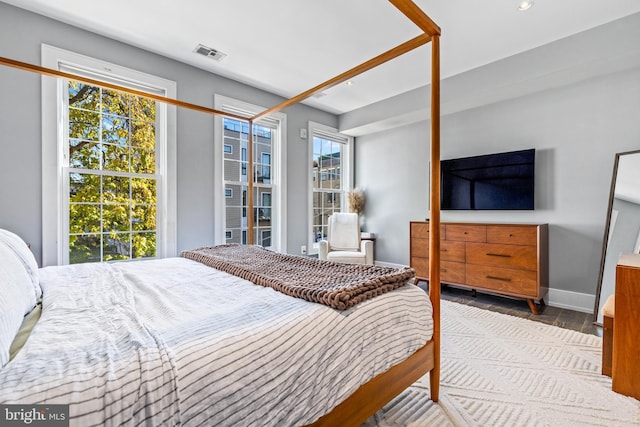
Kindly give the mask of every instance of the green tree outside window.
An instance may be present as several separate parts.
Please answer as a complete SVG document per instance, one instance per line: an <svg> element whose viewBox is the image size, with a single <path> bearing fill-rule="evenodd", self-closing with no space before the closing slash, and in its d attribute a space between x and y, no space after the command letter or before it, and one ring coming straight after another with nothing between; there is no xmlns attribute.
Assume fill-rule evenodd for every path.
<svg viewBox="0 0 640 427"><path fill-rule="evenodd" d="M134 259L132 258L156 257L156 211L157 189L156 164L156 101L71 81L68 86L69 106L68 110L69 136L68 144L69 176L69 263Z"/></svg>

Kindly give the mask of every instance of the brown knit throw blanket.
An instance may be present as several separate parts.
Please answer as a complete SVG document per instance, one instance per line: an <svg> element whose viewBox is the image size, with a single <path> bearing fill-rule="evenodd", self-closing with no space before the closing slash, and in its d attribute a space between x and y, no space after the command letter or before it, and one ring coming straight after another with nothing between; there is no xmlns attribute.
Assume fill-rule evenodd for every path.
<svg viewBox="0 0 640 427"><path fill-rule="evenodd" d="M415 275L414 269L405 267L400 269L369 265L340 263L278 253L261 247L230 244L211 247L207 247L181 252L182 256L248 280L256 284L272 288L287 295L330 306L337 309L344 310L360 302L402 286Z"/></svg>

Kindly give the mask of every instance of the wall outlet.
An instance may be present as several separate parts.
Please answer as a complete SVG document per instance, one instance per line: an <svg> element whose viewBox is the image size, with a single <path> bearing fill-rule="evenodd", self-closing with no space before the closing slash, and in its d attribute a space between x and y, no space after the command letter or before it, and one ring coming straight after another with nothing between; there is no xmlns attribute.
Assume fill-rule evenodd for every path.
<svg viewBox="0 0 640 427"><path fill-rule="evenodd" d="M301 248L301 253L302 255L306 255L307 253L307 249L306 245L302 245Z"/></svg>

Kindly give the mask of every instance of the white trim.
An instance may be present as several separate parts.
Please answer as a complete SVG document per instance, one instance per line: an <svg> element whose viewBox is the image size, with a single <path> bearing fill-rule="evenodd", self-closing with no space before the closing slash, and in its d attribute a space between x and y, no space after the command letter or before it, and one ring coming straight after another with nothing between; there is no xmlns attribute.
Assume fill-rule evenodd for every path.
<svg viewBox="0 0 640 427"><path fill-rule="evenodd" d="M272 212L278 212L274 219L272 214L272 247L277 251L285 253L287 252L287 159L287 115L279 112L259 120L257 124L263 123L277 126L279 142L272 147L273 153L271 165L271 181L273 185ZM225 244L224 235L226 218L224 210L224 193L218 190L224 187L224 178L223 173L224 163L224 156L220 155L223 143L223 116L216 115L214 119L214 240L215 244ZM221 95L214 94L214 108L218 110L246 116L248 118L266 109L266 108ZM249 168L247 172L253 170Z"/></svg>
<svg viewBox="0 0 640 427"><path fill-rule="evenodd" d="M374 261L374 264L377 266L393 268L399 269L403 268L407 268L409 267L408 265L392 263L388 262L378 261Z"/></svg>
<svg viewBox="0 0 640 427"><path fill-rule="evenodd" d="M64 92L65 80L51 77L42 76L42 170L43 234L42 238L43 266L63 264L68 258L68 253L64 251L68 245L68 234L66 233L62 197L66 177L61 166L65 166L64 150L65 134L68 130L63 120L64 116L63 105L58 100L67 98ZM160 121L166 117L166 123L160 122L158 128L167 130L160 138L165 138L157 149L159 178L157 212L159 221L157 225L158 235L157 253L159 257L175 256L177 252L177 121L176 107L158 103L160 113L156 115ZM103 78L120 84L124 81L130 82L138 89L161 94L169 98L176 98L177 86L175 82L45 44L41 44L41 66L58 70L62 68L88 73L95 79Z"/></svg>
<svg viewBox="0 0 640 427"><path fill-rule="evenodd" d="M557 289L549 288L547 296L547 304L554 307L572 310L587 313L593 313L593 308L595 304L595 295Z"/></svg>

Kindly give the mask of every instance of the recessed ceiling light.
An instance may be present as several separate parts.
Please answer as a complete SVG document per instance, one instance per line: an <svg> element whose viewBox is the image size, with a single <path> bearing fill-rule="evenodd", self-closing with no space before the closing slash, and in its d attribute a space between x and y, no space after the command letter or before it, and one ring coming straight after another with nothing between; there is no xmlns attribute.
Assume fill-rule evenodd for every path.
<svg viewBox="0 0 640 427"><path fill-rule="evenodd" d="M527 10L532 7L534 3L533 0L522 0L519 4L517 9L519 10L517 11L523 11Z"/></svg>
<svg viewBox="0 0 640 427"><path fill-rule="evenodd" d="M348 86L352 86L354 84L353 81L347 81L346 84Z"/></svg>

